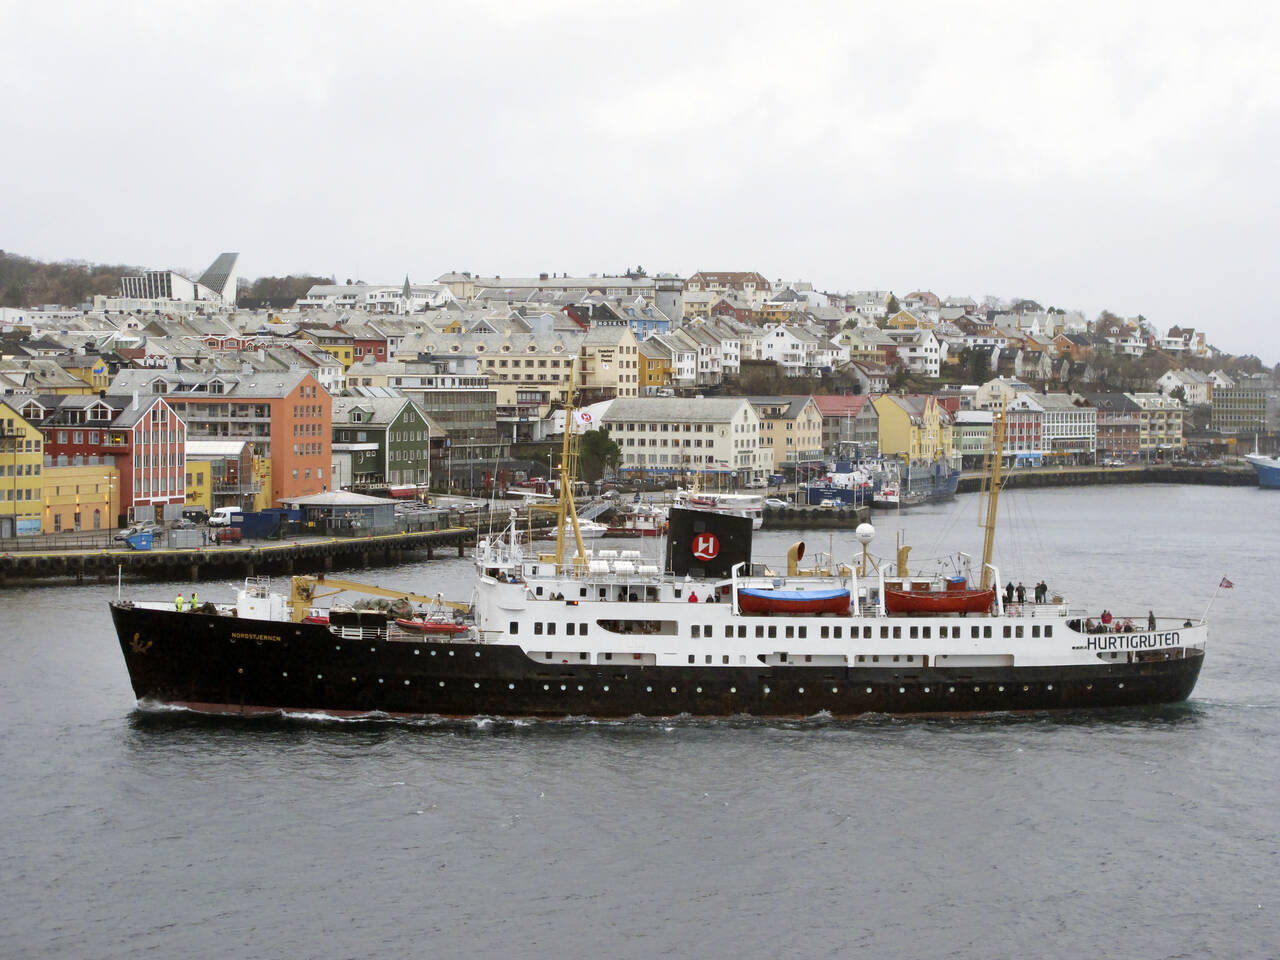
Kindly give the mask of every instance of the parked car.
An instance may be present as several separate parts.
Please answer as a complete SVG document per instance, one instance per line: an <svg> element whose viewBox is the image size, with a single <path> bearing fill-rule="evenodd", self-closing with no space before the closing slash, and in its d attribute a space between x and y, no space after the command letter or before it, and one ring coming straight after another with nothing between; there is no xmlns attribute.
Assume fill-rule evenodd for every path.
<svg viewBox="0 0 1280 960"><path fill-rule="evenodd" d="M784 508L788 506L787 502L781 499L774 497L769 497L764 500L764 506L772 508Z"/></svg>
<svg viewBox="0 0 1280 960"><path fill-rule="evenodd" d="M119 541L124 541L135 534L149 532L153 534L159 534L162 528L154 521L147 520L136 523L131 526L120 531L114 536L114 540Z"/></svg>
<svg viewBox="0 0 1280 960"><path fill-rule="evenodd" d="M186 517L182 517L175 520L171 525L172 529L179 529L184 530L193 529L196 527L196 523L192 520Z"/></svg>

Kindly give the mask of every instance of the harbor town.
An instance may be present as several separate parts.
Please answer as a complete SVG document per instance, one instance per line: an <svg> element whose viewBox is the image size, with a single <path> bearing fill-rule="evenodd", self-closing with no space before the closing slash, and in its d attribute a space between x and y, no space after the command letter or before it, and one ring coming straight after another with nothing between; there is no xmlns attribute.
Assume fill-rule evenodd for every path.
<svg viewBox="0 0 1280 960"><path fill-rule="evenodd" d="M8 283L0 313L0 545L9 559L33 551L56 556L46 569L91 570L107 562L71 563L68 556L124 555L138 567L183 550L234 555L252 570L252 541L335 542L402 534L432 546L456 546L477 517L555 493L564 430L581 433L577 492L604 522L618 524L618 504L665 502L684 492L752 497L770 525L827 526L858 522L881 494L891 507L968 488L986 453L996 410L1007 417L1003 454L1014 481L1028 486L1105 482L1257 483L1244 454L1274 450L1280 413L1276 372L1255 357L1230 355L1213 347L1213 330L1160 326L1144 317L1096 316L1031 300L883 290L828 291L753 271L647 273L641 266L609 274L503 277L448 271L426 282L280 278L243 281L237 253L222 253L199 275L152 268L112 277L112 287L71 305L31 305L17 276L43 265L4 253ZM390 557L402 547L381 545L366 553Z"/></svg>

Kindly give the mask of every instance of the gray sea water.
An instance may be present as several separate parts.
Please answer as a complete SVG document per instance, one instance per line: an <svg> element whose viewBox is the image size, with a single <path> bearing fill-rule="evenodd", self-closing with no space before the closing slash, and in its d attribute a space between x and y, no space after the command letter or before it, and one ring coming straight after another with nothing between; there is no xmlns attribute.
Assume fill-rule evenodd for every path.
<svg viewBox="0 0 1280 960"><path fill-rule="evenodd" d="M997 556L1005 580L1046 581L1078 604L1126 615L1201 615L1224 575L1235 584L1213 599L1210 656L1187 705L1093 715L797 722L707 721L404 723L291 719L222 720L136 710L106 607L116 585L10 587L0 591L0 817L0 956L29 958L244 957L472 957L1269 958L1280 955L1280 656L1279 495L1256 490L1150 486L1006 493ZM875 552L888 556L903 529L919 562L949 549L979 550L974 497L877 520ZM465 598L471 574L467 561L448 559L358 573L368 581ZM805 535L810 550L855 551L851 534ZM178 584L125 584L126 595L171 597ZM757 554L781 554L792 534L760 534ZM203 583L202 597L230 597L232 584Z"/></svg>

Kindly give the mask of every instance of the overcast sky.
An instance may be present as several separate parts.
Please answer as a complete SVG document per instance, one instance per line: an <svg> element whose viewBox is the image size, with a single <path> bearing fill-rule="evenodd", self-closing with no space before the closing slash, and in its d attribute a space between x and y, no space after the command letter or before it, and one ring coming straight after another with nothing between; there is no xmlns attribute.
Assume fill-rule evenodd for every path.
<svg viewBox="0 0 1280 960"><path fill-rule="evenodd" d="M260 2L73 4L0 0L0 69L7 111L0 197L0 248L44 259L72 258L202 270L221 250L239 250L242 276L305 272L382 282L427 281L450 269L511 276L556 272L758 270L771 278L810 279L819 289L930 289L941 295L1028 297L1056 306L1144 315L1158 326L1197 325L1222 349L1280 361L1280 327L1270 286L1277 263L1280 6L1270 3L908 3L606 3L565 0L278 5Z"/></svg>

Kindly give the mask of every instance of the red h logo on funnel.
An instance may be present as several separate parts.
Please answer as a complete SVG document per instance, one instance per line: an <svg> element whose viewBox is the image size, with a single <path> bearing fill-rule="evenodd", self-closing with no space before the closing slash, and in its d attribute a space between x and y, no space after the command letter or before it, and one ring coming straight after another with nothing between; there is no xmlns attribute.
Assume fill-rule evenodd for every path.
<svg viewBox="0 0 1280 960"><path fill-rule="evenodd" d="M702 560L710 560L717 556L720 550L719 540L714 534L704 533L696 536L693 541L692 548L692 555Z"/></svg>

